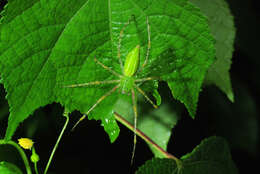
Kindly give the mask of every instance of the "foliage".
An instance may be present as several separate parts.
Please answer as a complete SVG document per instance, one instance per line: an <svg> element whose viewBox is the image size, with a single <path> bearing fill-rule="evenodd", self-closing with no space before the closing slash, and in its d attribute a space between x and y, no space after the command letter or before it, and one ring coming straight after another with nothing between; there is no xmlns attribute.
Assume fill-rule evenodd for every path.
<svg viewBox="0 0 260 174"><path fill-rule="evenodd" d="M40 1L22 1L16 0L10 2L6 9L2 19L0 51L0 69L10 108L9 124L6 134L6 139L10 139L19 123L29 116L38 107L54 102L59 102L70 111L78 110L84 113L107 91L109 87L99 88L87 88L67 89L62 87L65 85L74 84L97 80L112 79L111 74L98 67L93 60L94 55L100 61L116 71L120 71L116 55L117 38L122 27L133 13L136 17L137 27L131 24L125 33L126 37L122 42L122 57L138 43L142 45L141 54L141 63L145 55L144 51L147 44L145 18L149 17L151 28L151 37L152 47L147 68L139 76L159 76L167 82L172 91L174 97L184 103L194 118L200 88L207 70L213 61L215 54L213 39L209 31L206 18L195 7L185 0L167 1L125 1L119 4L117 0L108 1L104 0L96 1L92 0L88 1L82 0L75 3L66 0L46 2ZM117 99L118 95L112 95L102 103L88 117L92 119L100 119L113 142L118 135L119 130L113 116L113 104ZM131 11L124 10L132 7Z"/></svg>
<svg viewBox="0 0 260 174"><path fill-rule="evenodd" d="M210 138L203 140L200 145L199 145L190 153L182 157L182 163L180 166L176 165L175 161L170 159L161 159L155 158L149 161L147 161L145 165L141 166L137 172L137 174L149 174L153 173L176 174L221 174L225 173L234 174L239 174L231 158L230 152L227 143L224 139L216 137L210 137Z"/></svg>
<svg viewBox="0 0 260 174"><path fill-rule="evenodd" d="M213 3L209 0L159 0L107 0L10 0L0 15L0 69L1 81L6 91L6 96L10 109L10 114L8 118L8 125L4 139L0 140L0 144L9 144L15 146L22 155L28 174L31 170L23 151L11 140L18 126L38 109L52 103L60 103L65 109L66 122L57 141L44 172L47 173L51 160L69 120L68 114L76 110L84 114L105 94L114 87L110 84L68 88L66 86L98 81L115 80L114 76L96 63L95 59L107 66L120 75L121 69L118 57L118 47L124 65L126 56L136 45L140 45L140 65L144 63L148 48L147 18L151 31L151 48L148 61L144 69L140 66L133 78L138 79L151 77L157 80L141 83L140 87L161 107L155 111L145 104L143 96L138 96L138 126L139 136L147 142L155 156L160 158L167 157L173 159L164 159L154 158L138 169L137 173L226 173L237 174L237 169L233 163L227 143L223 138L213 137L204 140L190 153L184 156L180 160L167 152L167 146L172 134L172 130L181 116L183 103L191 117L195 119L199 94L202 88L202 84L214 84L226 94L230 101L235 101L229 74L235 36L234 19L225 0L217 0ZM119 93L113 93L104 100L91 112L87 115L88 119L101 120L101 124L109 136L111 142L115 141L120 133L116 120L121 121L115 116L117 112L133 125L133 112L131 95ZM165 95L159 93L159 82L166 83L175 101L165 102ZM16 173L21 173L18 168L7 162L0 162L0 170ZM119 38L120 32L130 18L134 19L124 30L122 41L119 45ZM33 146L32 150L38 158L32 158L36 173L38 174L37 164L39 157ZM29 131L33 134L37 126L33 125ZM145 139L147 135L149 140Z"/></svg>

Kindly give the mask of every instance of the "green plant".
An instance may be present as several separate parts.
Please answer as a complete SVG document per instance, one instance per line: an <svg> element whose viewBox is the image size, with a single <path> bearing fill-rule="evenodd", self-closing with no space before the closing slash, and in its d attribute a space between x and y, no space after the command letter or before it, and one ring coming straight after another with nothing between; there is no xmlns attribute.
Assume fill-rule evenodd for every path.
<svg viewBox="0 0 260 174"><path fill-rule="evenodd" d="M152 163L158 163L158 171L170 165L171 173L211 171L217 167L216 173L226 172L233 173L237 172L232 162L225 140L215 137L205 140L190 154L179 159L165 151L170 135L162 136L165 131L170 132L172 127L177 122L178 108L175 109L175 119L167 118L167 106L162 105L154 114L171 126L165 126L150 119L138 121L140 125L132 124L134 115L136 120L137 115L135 90L139 91L149 102L156 106L148 96L153 95L157 105L161 105L161 97L158 91L158 80L166 82L170 89L174 98L185 105L191 117L195 118L198 99L202 84L216 84L233 102L234 98L228 72L231 62L233 48L234 32L232 15L228 20L225 15L219 17L222 21L231 20L231 27L223 30L220 35L216 22L212 22L211 11L207 11L211 4L208 0L200 1L190 1L200 6L204 14L194 5L186 0L129 0L125 1L115 0L80 0L76 1L62 0L43 1L35 0L12 0L1 13L0 40L0 71L3 84L6 90L10 111L7 130L3 142L9 142L18 126L22 122L39 107L55 102L60 103L66 110L65 114L68 121L68 113L77 110L86 115L90 119L100 120L113 143L119 135L119 129L116 120L125 125L142 138L150 145L156 157L167 157L174 161L154 159ZM143 69L138 72L138 66L125 70L124 77L128 75L125 71L134 70L129 76L134 78L135 82L146 82L139 85L143 90L133 83L127 86L128 90L132 92L132 96L113 93L119 86L114 87L109 84L116 82L121 85L126 83L119 74L127 63L123 58L133 51L138 52L138 56L134 56L129 62L140 64ZM219 3L213 4L215 9L219 6L229 12L227 5L223 0L219 0ZM222 40L225 35L229 35L228 50L223 48ZM162 129L155 135L150 124ZM137 173L144 173L149 167L149 161L146 167L142 167ZM206 163L185 167L202 160ZM216 154L219 149L223 149L223 157ZM135 22L127 22L131 16L135 16ZM46 174L53 155L53 152L45 170ZM120 77L120 81L114 79L114 74ZM139 111L140 119L145 112ZM210 165L213 160L218 165ZM95 56L97 64L92 60ZM214 156L208 159L206 155ZM131 102L133 97L133 111ZM103 69L96 65L102 65ZM124 27L124 38L122 33ZM67 121L61 135L66 127Z"/></svg>

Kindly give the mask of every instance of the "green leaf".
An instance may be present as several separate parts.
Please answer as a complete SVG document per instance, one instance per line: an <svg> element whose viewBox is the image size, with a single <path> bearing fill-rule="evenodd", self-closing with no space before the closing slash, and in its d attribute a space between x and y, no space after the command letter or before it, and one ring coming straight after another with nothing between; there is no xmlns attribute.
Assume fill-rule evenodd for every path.
<svg viewBox="0 0 260 174"><path fill-rule="evenodd" d="M7 99L10 106L10 114L5 138L10 140L18 125L38 108L57 101L70 111L77 110L85 114L97 101L103 95L114 87L110 85L95 86L78 88L63 88L67 85L115 79L115 77L94 62L94 57L107 66L120 74L121 71L117 56L118 36L124 25L133 14L137 20L131 23L125 30L121 45L121 56L123 61L128 52L137 45L141 44L141 65L145 60L147 44L147 32L146 17L149 17L151 32L151 50L148 63L142 72L138 72L136 78L146 77L153 75L167 81L172 91L173 96L184 103L192 116L194 116L200 88L206 72L215 57L213 38L210 34L206 18L201 14L199 10L185 0L146 0L142 1L136 0L128 0L124 1L118 0L40 0L11 0L5 11L0 30L0 71L4 86L7 92ZM113 93L99 104L88 116L89 119L101 120L105 130L109 135L112 143L119 134L119 129L113 114L114 105L121 94ZM165 70L160 71L160 67L164 67Z"/></svg>
<svg viewBox="0 0 260 174"><path fill-rule="evenodd" d="M186 164L187 171L191 171L198 170L197 172L202 174L203 173L208 174L206 173L210 173L214 174L217 173L221 174L222 173L237 174L238 172L236 167L235 166L231 156L228 144L226 140L220 137L211 137L202 141L192 152L185 155L180 159L183 160L184 164L184 169Z"/></svg>
<svg viewBox="0 0 260 174"><path fill-rule="evenodd" d="M147 101L139 100L139 103L143 107L138 107L138 111L139 115L137 123L137 128L140 130L158 145L166 151L167 149L168 142L171 136L172 128L176 125L179 118L180 112L180 107L178 103L174 102L169 105L168 103L164 103L156 110L152 109L150 105ZM126 96L120 98L115 106L115 110L121 115L128 121L134 125L133 109L132 111L131 97ZM156 157L165 157L154 148L148 144L150 148ZM139 95L139 99L142 97Z"/></svg>
<svg viewBox="0 0 260 174"><path fill-rule="evenodd" d="M140 167L136 173L137 174L159 174L157 173L164 174L173 174L177 173L177 166L174 160L170 159L165 159L153 158L145 163L144 165Z"/></svg>
<svg viewBox="0 0 260 174"><path fill-rule="evenodd" d="M13 164L8 162L3 161L1 162L0 163L0 173L3 174L22 174L22 172L18 167Z"/></svg>
<svg viewBox="0 0 260 174"><path fill-rule="evenodd" d="M199 145L190 153L186 155L181 158L183 164L178 168L174 160L170 159L157 159L155 158L146 162L145 164L138 169L137 174L154 174L158 173L167 174L209 174L221 174L225 173L232 174L239 174L231 158L230 152L227 143L223 138L215 137L210 137L210 138L203 140L200 145Z"/></svg>
<svg viewBox="0 0 260 174"><path fill-rule="evenodd" d="M142 131L149 137L158 145L166 151L167 151L167 147L170 137L171 137L172 129L177 123L179 117L179 113L177 109L178 108L178 104L177 103L173 103L170 107L168 104L164 104L158 109L152 112L151 111L148 113L144 113L138 121L139 121L138 128ZM155 156L156 157L164 157L163 155L151 146L149 145L151 149ZM175 108L177 110L171 110L171 107Z"/></svg>
<svg viewBox="0 0 260 174"><path fill-rule="evenodd" d="M212 33L216 40L216 57L217 59L210 67L205 80L205 84L214 84L222 90L226 94L230 101L234 102L234 95L232 89L230 77L229 72L231 66L232 60L232 56L234 49L234 43L236 31L233 16L226 1L224 0L190 0L193 4L198 6L201 10L209 19L209 25Z"/></svg>

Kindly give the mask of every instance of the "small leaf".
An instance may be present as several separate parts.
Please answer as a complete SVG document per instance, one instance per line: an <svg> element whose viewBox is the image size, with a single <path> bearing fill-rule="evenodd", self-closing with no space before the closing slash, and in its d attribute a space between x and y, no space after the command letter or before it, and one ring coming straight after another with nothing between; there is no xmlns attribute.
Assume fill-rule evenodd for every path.
<svg viewBox="0 0 260 174"><path fill-rule="evenodd" d="M216 40L216 57L217 59L210 67L205 80L204 84L214 84L217 86L226 94L230 101L234 102L234 95L232 90L230 77L229 72L231 65L232 61L231 61L234 48L234 43L236 31L233 16L226 1L224 0L190 0L193 4L198 6L204 14L208 17L209 21L209 25L212 33Z"/></svg>
<svg viewBox="0 0 260 174"><path fill-rule="evenodd" d="M231 158L230 152L227 143L223 138L215 137L210 137L210 138L203 140L200 145L199 145L190 153L186 155L181 158L182 162L181 166L177 167L175 161L171 159L153 159L148 161L142 166L138 169L137 174L151 174L155 173L168 174L208 174L222 174L226 173L231 174L239 174Z"/></svg>
<svg viewBox="0 0 260 174"><path fill-rule="evenodd" d="M0 164L0 173L3 174L22 174L22 172L18 167L11 163L5 161L1 161Z"/></svg>

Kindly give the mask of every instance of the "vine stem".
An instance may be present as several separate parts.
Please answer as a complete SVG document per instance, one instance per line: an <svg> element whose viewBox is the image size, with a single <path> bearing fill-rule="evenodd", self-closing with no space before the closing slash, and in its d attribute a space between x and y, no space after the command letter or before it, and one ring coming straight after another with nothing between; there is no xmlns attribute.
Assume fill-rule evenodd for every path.
<svg viewBox="0 0 260 174"><path fill-rule="evenodd" d="M135 130L133 125L122 117L121 115L115 112L114 113L115 117L117 121L118 121L129 129L134 132L146 142L152 146L156 149L164 156L167 158L169 158L175 160L178 166L182 165L181 164L181 162L178 158L167 152L163 149L157 144L146 135L140 130L136 128L136 130Z"/></svg>
<svg viewBox="0 0 260 174"><path fill-rule="evenodd" d="M61 131L59 136L54 147L50 156L44 172L44 174L48 173L47 172L53 157L56 150L61 139L66 128L68 124L69 120L68 112L65 111L63 115L64 116L66 117L66 120L64 125L62 131Z"/></svg>
<svg viewBox="0 0 260 174"><path fill-rule="evenodd" d="M27 173L28 174L32 174L32 172L30 167L29 162L25 153L21 147L15 142L11 140L8 141L4 140L0 140L0 145L11 145L17 149L20 155L23 160Z"/></svg>

